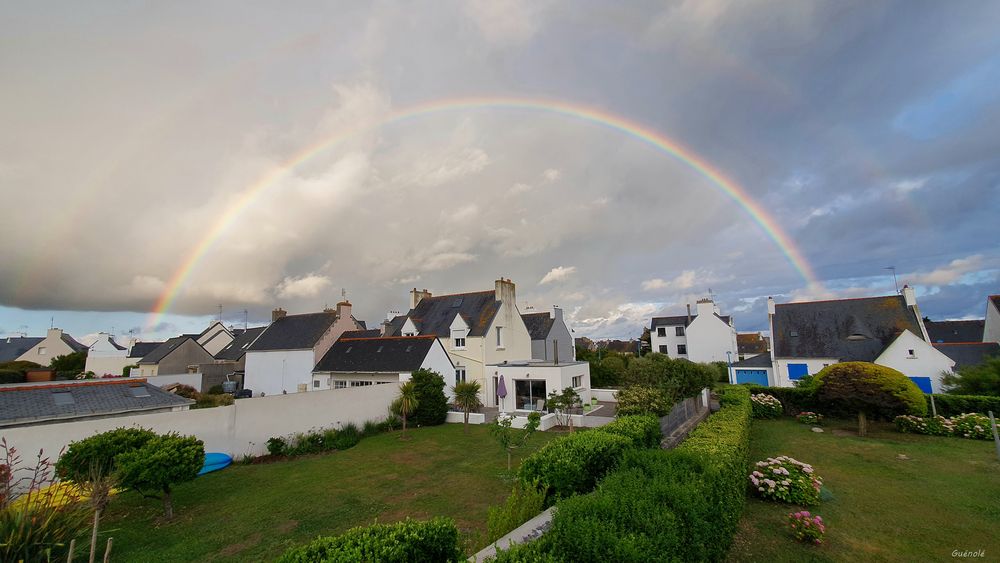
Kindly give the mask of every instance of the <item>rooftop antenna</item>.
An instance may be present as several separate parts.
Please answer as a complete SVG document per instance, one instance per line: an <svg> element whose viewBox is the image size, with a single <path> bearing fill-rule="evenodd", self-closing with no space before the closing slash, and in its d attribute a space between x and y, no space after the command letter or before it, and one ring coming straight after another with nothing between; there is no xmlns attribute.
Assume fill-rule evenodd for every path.
<svg viewBox="0 0 1000 563"><path fill-rule="evenodd" d="M54 328L54 316L53 316L51 317L50 318L50 329Z"/></svg>
<svg viewBox="0 0 1000 563"><path fill-rule="evenodd" d="M248 330L248 311L249 310L245 309L243 310L244 316L244 330Z"/></svg>
<svg viewBox="0 0 1000 563"><path fill-rule="evenodd" d="M889 266L884 268L884 269L889 270L892 272L896 294L899 294L899 290L897 278L896 274L896 270L895 266Z"/></svg>
<svg viewBox="0 0 1000 563"><path fill-rule="evenodd" d="M218 307L219 312L219 316L218 318L219 322L222 322L223 308L222 304L219 304Z"/></svg>
<svg viewBox="0 0 1000 563"><path fill-rule="evenodd" d="M343 300L347 301L346 300L346 290L347 289L343 288L341 290Z"/></svg>

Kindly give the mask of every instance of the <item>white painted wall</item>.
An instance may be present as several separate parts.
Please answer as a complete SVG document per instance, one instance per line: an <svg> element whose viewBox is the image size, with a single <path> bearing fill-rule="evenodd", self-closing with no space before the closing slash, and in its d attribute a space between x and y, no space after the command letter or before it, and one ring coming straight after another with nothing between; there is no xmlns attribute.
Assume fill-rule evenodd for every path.
<svg viewBox="0 0 1000 563"><path fill-rule="evenodd" d="M580 396L583 403L589 403L591 399L590 376L590 367L588 362L560 364L558 366L530 364L526 366L502 365L491 365L487 366L493 376L503 375L508 394L500 406L502 411L511 411L521 407L515 404L515 380L544 380L546 384L546 395L554 391L561 391L567 387L574 387ZM573 386L573 379L576 375L581 377L581 385Z"/></svg>
<svg viewBox="0 0 1000 563"><path fill-rule="evenodd" d="M304 384L307 390L311 385L313 369L316 363L313 348L304 350L248 351L246 357L244 388L252 390L254 397L280 394L284 391L288 393L297 393L300 384Z"/></svg>
<svg viewBox="0 0 1000 563"><path fill-rule="evenodd" d="M199 373L186 373L180 374L160 375L152 377L145 377L144 379L151 384L161 388L167 385L177 383L190 386L199 391L201 390L203 374Z"/></svg>
<svg viewBox="0 0 1000 563"><path fill-rule="evenodd" d="M788 378L788 363L799 364L804 363L808 365L808 375L814 375L825 367L840 362L835 358L774 358L774 385L781 387L790 387L794 386L794 382Z"/></svg>
<svg viewBox="0 0 1000 563"><path fill-rule="evenodd" d="M125 366L131 365L135 359L127 358L127 350L119 350L110 343L110 336L106 333L100 333L98 339L90 348L87 355L85 366L85 371L92 372L99 377L106 374L121 375Z"/></svg>
<svg viewBox="0 0 1000 563"><path fill-rule="evenodd" d="M908 330L906 330L887 347L874 363L898 370L908 377L930 377L931 385L933 393L939 393L943 392L941 381L943 372L952 372L955 363L952 359Z"/></svg>
<svg viewBox="0 0 1000 563"><path fill-rule="evenodd" d="M617 399L614 394L618 391L614 389L603 389L591 388L591 394L592 398L596 398L598 401L607 402L613 402L617 403Z"/></svg>
<svg viewBox="0 0 1000 563"><path fill-rule="evenodd" d="M983 340L985 342L995 342L1000 343L1000 313L988 297Z"/></svg>
<svg viewBox="0 0 1000 563"><path fill-rule="evenodd" d="M688 352L688 359L695 362L714 362L718 361L727 362L731 356L734 363L738 358L735 328L716 316L714 303L697 303L698 314L687 328Z"/></svg>
<svg viewBox="0 0 1000 563"><path fill-rule="evenodd" d="M446 423L464 423L464 412L459 412L449 411L446 416ZM485 414L481 413L469 413L469 424L485 424Z"/></svg>
<svg viewBox="0 0 1000 563"><path fill-rule="evenodd" d="M688 342L687 337L687 328L682 325L672 325L670 326L654 327L650 334L651 340L651 351L666 354L672 358L688 358L687 354L678 354L678 345L683 345L687 346ZM676 335L676 327L679 326L684 329L684 334L680 336ZM660 329L663 328L663 336L660 336ZM660 347L666 346L666 351Z"/></svg>
<svg viewBox="0 0 1000 563"><path fill-rule="evenodd" d="M319 428L338 427L352 422L360 426L367 420L382 420L397 391L394 385L375 385L334 392L301 393L238 400L231 406L161 413L8 429L4 429L3 435L7 442L25 452L37 452L40 448L48 455L54 455L70 442L120 427L138 426L151 429L159 433L172 432L195 436L204 441L207 452L223 452L236 457L246 454L263 455L266 451L266 439Z"/></svg>
<svg viewBox="0 0 1000 563"><path fill-rule="evenodd" d="M22 361L31 361L44 366L50 365L52 359L58 356L70 354L74 352L73 348L62 340L63 331L58 328L51 328L47 330L46 337L19 357L16 359Z"/></svg>
<svg viewBox="0 0 1000 563"><path fill-rule="evenodd" d="M224 324L218 321L214 321L207 330L204 336L197 340L202 346L210 354L214 356L234 340L232 334Z"/></svg>

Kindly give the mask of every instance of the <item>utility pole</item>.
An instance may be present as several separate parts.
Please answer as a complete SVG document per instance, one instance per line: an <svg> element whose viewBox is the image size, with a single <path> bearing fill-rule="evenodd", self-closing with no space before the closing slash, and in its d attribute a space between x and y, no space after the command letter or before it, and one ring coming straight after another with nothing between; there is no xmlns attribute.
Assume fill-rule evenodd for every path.
<svg viewBox="0 0 1000 563"><path fill-rule="evenodd" d="M896 270L895 266L891 266L883 268L892 272L896 293L899 294L899 290L897 278L896 274Z"/></svg>

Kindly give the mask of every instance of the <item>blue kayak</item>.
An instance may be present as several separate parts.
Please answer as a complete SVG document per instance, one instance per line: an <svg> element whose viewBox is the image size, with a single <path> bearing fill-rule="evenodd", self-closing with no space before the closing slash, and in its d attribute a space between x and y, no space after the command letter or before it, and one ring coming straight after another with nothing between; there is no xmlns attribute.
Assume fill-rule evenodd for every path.
<svg viewBox="0 0 1000 563"><path fill-rule="evenodd" d="M200 475L225 468L232 463L232 457L224 453L214 452L210 452L205 454L205 460L203 466L197 475Z"/></svg>

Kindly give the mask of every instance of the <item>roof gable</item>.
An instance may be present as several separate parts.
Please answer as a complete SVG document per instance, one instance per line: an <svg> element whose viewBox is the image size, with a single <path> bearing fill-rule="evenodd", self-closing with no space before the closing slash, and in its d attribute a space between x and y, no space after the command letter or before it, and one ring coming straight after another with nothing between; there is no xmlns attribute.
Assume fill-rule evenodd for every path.
<svg viewBox="0 0 1000 563"><path fill-rule="evenodd" d="M438 341L435 336L414 336L412 337L342 338L338 340L317 364L314 371L321 372L411 372L420 368L431 349Z"/></svg>
<svg viewBox="0 0 1000 563"><path fill-rule="evenodd" d="M13 361L43 341L44 337L9 337L0 340L0 362Z"/></svg>
<svg viewBox="0 0 1000 563"><path fill-rule="evenodd" d="M140 364L154 364L158 363L185 343L190 340L194 344L201 347L193 337L189 335L185 335L169 339L158 346L137 362Z"/></svg>
<svg viewBox="0 0 1000 563"><path fill-rule="evenodd" d="M747 333L737 334L737 345L739 354L763 354L768 352L768 341L758 332L756 333Z"/></svg>
<svg viewBox="0 0 1000 563"><path fill-rule="evenodd" d="M501 306L501 302L496 300L496 293L492 290L487 291L429 297L422 299L415 308L411 309L407 316L419 330L420 335L432 335L445 338L450 337L450 328L455 315L460 315L469 326L469 337L480 337L485 335Z"/></svg>
<svg viewBox="0 0 1000 563"><path fill-rule="evenodd" d="M248 351L300 350L313 348L322 337L336 321L336 314L332 312L315 313L284 316L271 323L250 347Z"/></svg>
<svg viewBox="0 0 1000 563"><path fill-rule="evenodd" d="M260 327L249 328L241 332L226 346L215 355L215 358L221 360L238 361L243 357L250 346L264 331L267 327L264 326Z"/></svg>
<svg viewBox="0 0 1000 563"><path fill-rule="evenodd" d="M153 342L137 342L133 343L128 355L129 358L143 358L158 347L164 343L162 342L151 341Z"/></svg>

